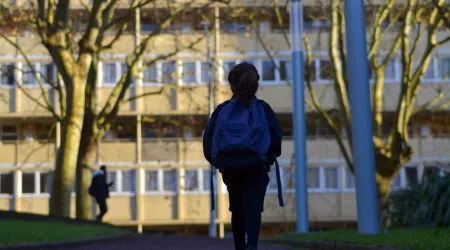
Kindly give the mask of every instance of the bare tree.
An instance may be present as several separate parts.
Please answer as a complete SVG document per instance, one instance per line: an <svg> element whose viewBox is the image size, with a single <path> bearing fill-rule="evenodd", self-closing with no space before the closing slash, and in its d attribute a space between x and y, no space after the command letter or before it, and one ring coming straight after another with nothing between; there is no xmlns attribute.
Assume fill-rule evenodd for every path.
<svg viewBox="0 0 450 250"><path fill-rule="evenodd" d="M439 40L437 34L443 22L442 17L448 17L448 9L443 9L443 1L435 1L436 5L415 0L407 0L405 4L401 5L394 0L387 0L383 5L369 5L367 9L373 11L374 15L369 15L371 23L368 27L368 59L370 68L374 71L374 83L372 89L373 95L372 99L373 139L375 151L376 179L378 191L379 209L383 216L385 211L392 181L400 169L411 159L413 152L409 142L408 125L412 117L419 112L433 108L439 108L448 102L442 103L443 93L441 89L437 90L437 96L420 106L416 105L416 98L422 78L430 63L433 51L441 45L449 41L450 37ZM328 55L332 64L333 87L338 101L336 113L322 106L314 88L311 67L313 60L308 34L303 37L307 54L307 61L305 79L310 99L305 102L314 111L320 114L321 120L330 128L350 171L354 173L354 167L352 155L352 141L350 109L348 96L347 59L345 44L345 24L342 0L330 0L328 4L318 4L316 13L328 13L325 17L330 24L328 31ZM394 113L394 120L386 139L382 134L382 126L390 126L383 120L383 97L385 89L385 70L388 64L394 57L399 57L401 61L401 78L397 104ZM281 13L289 10L287 4L281 6L278 0L273 0L273 11L279 26L285 25L286 21ZM262 46L268 56L275 65L274 56L275 52L268 47L268 43L263 36L256 34L256 38ZM288 35L283 32L286 44L290 47ZM421 44L425 44L424 49L420 49ZM442 9L440 15L438 5Z"/></svg>
<svg viewBox="0 0 450 250"><path fill-rule="evenodd" d="M149 95L162 93L163 89L126 99L126 93L132 83L148 65L160 60L172 57L180 51L192 49L202 38L183 41L171 52L163 54L142 65L144 54L148 52L154 39L169 28L173 26L175 18L189 11L195 11L199 14L206 13L212 5L218 2L226 3L226 1L209 1L204 4L199 4L194 1L182 4L175 4L170 1L164 2L153 0L131 0L126 8L121 8L125 12L117 13L118 0L98 0L89 5L83 6L88 18L86 29L81 32L74 27L72 17L71 0L37 0L37 6L33 5L29 8L36 15L30 15L34 29L41 39L41 43L46 47L55 64L60 75L57 82L53 83L52 88L58 92L59 100L59 106L57 110L51 105L46 96L42 81L37 77L44 101L34 99L37 103L51 112L56 120L61 123L61 143L57 156L50 201L50 215L69 216L70 212L70 191L76 175L77 179L76 188L77 194L76 205L78 218L88 218L90 214L90 200L86 190L90 183L90 165L94 162L97 142L107 132L118 113L122 103ZM162 10L167 14L156 20L157 29L136 42L135 50L126 57L127 70L116 84L103 107L97 107L96 90L99 69L98 67L102 53L110 51L126 32L128 24L132 22L136 12L142 8L153 9L155 14ZM25 59L26 63L31 67L31 63L26 54L14 40L4 32L0 36L14 46ZM175 33L172 38L177 39ZM39 74L33 70L34 75Z"/></svg>

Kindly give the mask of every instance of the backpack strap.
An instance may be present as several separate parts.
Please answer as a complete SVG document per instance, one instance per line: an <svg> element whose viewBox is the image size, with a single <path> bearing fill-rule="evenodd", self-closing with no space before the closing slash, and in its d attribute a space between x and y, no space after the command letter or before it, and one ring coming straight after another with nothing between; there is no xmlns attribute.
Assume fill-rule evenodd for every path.
<svg viewBox="0 0 450 250"><path fill-rule="evenodd" d="M278 192L278 198L280 207L284 207L284 203L282 193L282 187L280 174L280 170L279 165L277 159L275 159L276 169L277 186Z"/></svg>
<svg viewBox="0 0 450 250"><path fill-rule="evenodd" d="M211 211L214 211L215 209L215 197L214 190L213 173L213 167L211 164L210 169L210 193L211 207Z"/></svg>

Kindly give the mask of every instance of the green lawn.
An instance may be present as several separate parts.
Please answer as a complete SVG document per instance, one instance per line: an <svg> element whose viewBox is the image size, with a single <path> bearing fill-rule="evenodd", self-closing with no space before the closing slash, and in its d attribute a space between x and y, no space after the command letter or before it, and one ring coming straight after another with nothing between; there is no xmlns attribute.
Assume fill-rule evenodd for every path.
<svg viewBox="0 0 450 250"><path fill-rule="evenodd" d="M305 234L293 234L283 235L283 237L306 240L329 241L337 242L335 241L354 243L378 246L386 246L400 249L423 250L443 250L450 249L450 228L444 229L390 229L387 234L382 233L378 235L359 235L356 231L350 230L336 230Z"/></svg>
<svg viewBox="0 0 450 250"><path fill-rule="evenodd" d="M13 219L0 219L0 245L8 244L29 243L41 243L46 242L67 241L71 240L92 238L99 237L104 237L117 235L127 232L121 229L102 225L74 224L70 224L58 221L51 220L49 221L32 221Z"/></svg>

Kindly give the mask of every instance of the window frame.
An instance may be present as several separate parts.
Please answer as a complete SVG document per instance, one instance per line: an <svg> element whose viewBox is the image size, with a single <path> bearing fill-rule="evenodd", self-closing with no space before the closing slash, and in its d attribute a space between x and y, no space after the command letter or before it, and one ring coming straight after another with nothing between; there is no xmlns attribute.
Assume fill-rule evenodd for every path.
<svg viewBox="0 0 450 250"><path fill-rule="evenodd" d="M20 180L21 186L19 187L20 189L20 196L23 197L50 197L50 193L43 193L41 189L40 191L41 185L41 173L48 173L52 171L50 170L45 171L37 170L39 171L28 170L24 170L20 175ZM24 193L23 190L23 183L24 185L23 178L23 174L33 174L34 180L34 191L31 193Z"/></svg>

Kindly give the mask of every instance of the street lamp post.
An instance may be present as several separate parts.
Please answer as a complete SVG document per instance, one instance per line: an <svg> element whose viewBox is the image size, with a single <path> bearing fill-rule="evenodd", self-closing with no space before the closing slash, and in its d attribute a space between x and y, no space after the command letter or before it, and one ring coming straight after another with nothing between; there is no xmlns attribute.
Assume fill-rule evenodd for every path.
<svg viewBox="0 0 450 250"><path fill-rule="evenodd" d="M302 0L291 0L291 16L290 21L292 50L293 84L293 119L294 137L295 159L295 192L296 206L296 231L299 233L306 233L309 231L308 218L308 209L306 175L307 171L306 146L305 116L304 101L304 86L303 81L304 75L303 52L302 46L303 30L303 17Z"/></svg>
<svg viewBox="0 0 450 250"><path fill-rule="evenodd" d="M349 90L353 146L353 151L355 170L357 205L358 229L359 233L364 234L377 234L379 230L377 190L375 177L373 137L370 98L369 80L366 42L365 12L363 0L345 0L344 4L347 51L347 57L349 85Z"/></svg>
<svg viewBox="0 0 450 250"><path fill-rule="evenodd" d="M212 77L213 79L212 69L213 69L211 61L210 45L209 32L209 27L210 23L207 21L202 21L201 24L204 28L205 37L206 45L206 52L208 68L208 92L209 116L211 116L214 110L214 93L213 82ZM210 181L210 205L211 207L210 212L209 235L210 237L215 238L217 237L216 218L216 208L215 210L213 187L214 187L213 176L216 176L216 171L214 167L210 165L211 176Z"/></svg>

